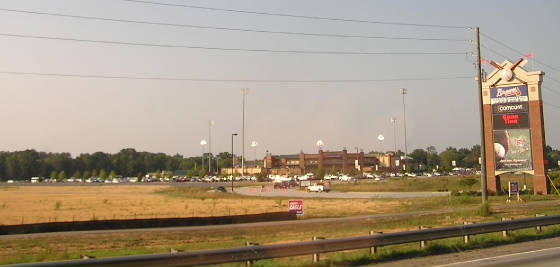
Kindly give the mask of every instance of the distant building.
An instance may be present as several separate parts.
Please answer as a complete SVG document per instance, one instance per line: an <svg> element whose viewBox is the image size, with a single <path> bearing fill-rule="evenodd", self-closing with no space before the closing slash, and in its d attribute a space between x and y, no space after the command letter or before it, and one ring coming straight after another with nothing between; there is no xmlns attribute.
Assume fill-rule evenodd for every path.
<svg viewBox="0 0 560 267"><path fill-rule="evenodd" d="M310 172L315 172L321 168L326 172L333 169L339 172L347 173L353 168L357 170L374 169L379 162L376 156L372 155L366 155L362 152L356 153L348 153L346 149L341 150L343 151L325 151L319 150L317 154L306 154L302 152L298 154L280 155L267 155L264 160L264 169L270 174L286 174L301 175Z"/></svg>

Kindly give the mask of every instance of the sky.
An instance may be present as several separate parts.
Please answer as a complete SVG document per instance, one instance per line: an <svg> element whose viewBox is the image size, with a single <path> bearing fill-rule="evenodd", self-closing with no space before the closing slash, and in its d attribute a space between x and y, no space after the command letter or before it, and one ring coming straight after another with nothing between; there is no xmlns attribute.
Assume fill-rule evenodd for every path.
<svg viewBox="0 0 560 267"><path fill-rule="evenodd" d="M32 149L49 152L70 152L73 156L99 151L115 153L124 148L196 157L209 147L201 147L200 141L209 135L208 121L213 120L211 143L213 153L231 150L231 133L238 133L234 143L235 154L240 152L243 114L241 88L249 88L245 104L245 158L263 157L266 151L275 154L316 153L316 140L324 140L324 150L358 149L366 151L404 149L403 101L399 88L405 88L406 126L408 151L433 145L440 152L447 147L470 147L480 143L477 85L475 81L475 32L468 27L480 26L483 58L499 62L506 60L515 61L525 53L533 53L537 62L534 67L545 72L543 93L547 144L558 149L560 126L556 118L560 113L560 55L556 52L559 45L560 1L371 1L297 0L275 1L251 0L152 0L148 3L118 0L2 0L0 5L0 151ZM446 40L414 40L277 34L133 23L42 15L34 12L187 25L319 34L442 39ZM14 72L129 77L228 80L216 81L99 78L13 74ZM162 47L71 41L25 37L21 35L132 43L165 44L191 47ZM342 18L348 21L326 20L191 8L193 6L315 17ZM203 49L193 47L263 50L363 52L380 54L299 53ZM456 28L401 25L404 24L461 26ZM491 40L486 35L514 48L517 52ZM425 54L386 54L395 52L417 52ZM447 78L435 80L410 80L415 78ZM259 142L256 149L250 147L251 140ZM376 138L381 134L386 138L381 142ZM391 116L397 119L395 126L391 122ZM370 80L355 83L347 80ZM356 20L384 23L363 23Z"/></svg>

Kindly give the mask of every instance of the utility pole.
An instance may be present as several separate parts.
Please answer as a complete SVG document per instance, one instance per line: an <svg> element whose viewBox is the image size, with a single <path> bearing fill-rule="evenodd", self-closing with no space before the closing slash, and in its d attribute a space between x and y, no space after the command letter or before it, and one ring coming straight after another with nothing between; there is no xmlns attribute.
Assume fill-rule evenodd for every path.
<svg viewBox="0 0 560 267"><path fill-rule="evenodd" d="M476 35L477 59L476 67L477 69L478 87L479 104L480 118L481 144L480 148L481 166L481 184L482 200L482 204L487 204L487 183L486 170L485 147L485 136L484 125L485 127L484 118L483 108L482 87L481 60L480 49L480 40L479 27L475 27Z"/></svg>
<svg viewBox="0 0 560 267"><path fill-rule="evenodd" d="M405 159L404 169L406 173L408 167L407 158L407 141L406 122L406 116L405 109L406 111L405 104L405 95L407 92L405 88L401 88L401 91L400 91L403 97L403 115L404 133L405 150L405 154L404 161Z"/></svg>
<svg viewBox="0 0 560 267"><path fill-rule="evenodd" d="M248 89L247 88L243 88L241 91L242 97L243 95L242 114L242 176L246 175L245 174L245 168L244 159L245 159L244 155L245 147L244 143L245 131L245 98L248 93Z"/></svg>

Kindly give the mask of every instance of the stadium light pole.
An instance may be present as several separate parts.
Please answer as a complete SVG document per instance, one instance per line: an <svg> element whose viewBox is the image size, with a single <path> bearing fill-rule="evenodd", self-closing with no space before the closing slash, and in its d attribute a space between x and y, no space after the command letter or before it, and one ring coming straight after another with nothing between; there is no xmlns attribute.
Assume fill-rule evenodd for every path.
<svg viewBox="0 0 560 267"><path fill-rule="evenodd" d="M207 141L203 139L203 140L200 141L200 144L202 148L202 157L201 155L202 162L201 169L204 169L205 167L204 161L205 145L207 145Z"/></svg>
<svg viewBox="0 0 560 267"><path fill-rule="evenodd" d="M232 193L234 190L234 173L235 165L234 146L234 136L235 136L239 135L236 133L232 133L231 138L231 149L232 161L231 176L232 182L231 187Z"/></svg>
<svg viewBox="0 0 560 267"><path fill-rule="evenodd" d="M406 172L408 167L407 154L407 141L406 122L406 115L405 96L407 92L408 91L404 88L401 88L401 91L403 103L403 120L404 130L405 154L404 161L405 159L404 167L404 171Z"/></svg>
<svg viewBox="0 0 560 267"><path fill-rule="evenodd" d="M257 166L255 167L258 167L257 160L256 151L258 144L258 142L256 141L252 141L251 143L251 147L253 147L254 153L254 157L255 163Z"/></svg>
<svg viewBox="0 0 560 267"><path fill-rule="evenodd" d="M243 88L241 91L243 101L242 99L242 176L246 175L245 174L245 166L244 162L245 156L244 152L245 152L244 140L245 134L245 100L247 93L248 95L249 89L247 88Z"/></svg>
<svg viewBox="0 0 560 267"><path fill-rule="evenodd" d="M208 125L209 123L209 130L208 143L209 151L208 158L209 158L208 162L209 168L208 173L211 173L211 164L212 160L211 147L211 129L214 124L214 120L209 120Z"/></svg>
<svg viewBox="0 0 560 267"><path fill-rule="evenodd" d="M396 133L396 125L397 119L395 117L391 117L391 119L390 119L392 124L393 124L394 141L394 152L396 155L397 148L397 144L396 140L397 142Z"/></svg>

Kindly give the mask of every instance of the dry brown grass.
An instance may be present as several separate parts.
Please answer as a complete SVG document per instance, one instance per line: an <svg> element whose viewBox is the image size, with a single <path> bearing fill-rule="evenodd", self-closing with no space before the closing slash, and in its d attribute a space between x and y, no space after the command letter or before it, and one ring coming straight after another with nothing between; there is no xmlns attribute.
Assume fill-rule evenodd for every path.
<svg viewBox="0 0 560 267"><path fill-rule="evenodd" d="M160 218L179 217L197 217L238 215L282 211L287 211L287 198L269 198L247 197L229 194L208 192L209 189L197 188L178 187L163 185L101 185L99 186L34 186L0 187L0 224L9 225L48 222L100 220L107 219ZM305 199L305 217L343 216L365 214L374 214L399 211L410 207L396 200L370 199Z"/></svg>

